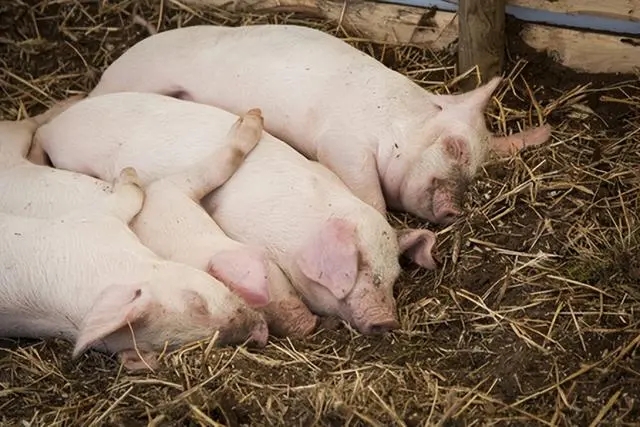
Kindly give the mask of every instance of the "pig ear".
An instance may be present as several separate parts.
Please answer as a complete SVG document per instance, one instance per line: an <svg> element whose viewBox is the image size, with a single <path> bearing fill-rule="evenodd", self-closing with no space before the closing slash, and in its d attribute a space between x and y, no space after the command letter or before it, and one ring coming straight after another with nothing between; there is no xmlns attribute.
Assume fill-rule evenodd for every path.
<svg viewBox="0 0 640 427"><path fill-rule="evenodd" d="M398 232L398 241L401 253L410 259L416 264L427 269L434 270L439 266L440 262L436 249L436 235L432 232L428 230L418 229L403 229Z"/></svg>
<svg viewBox="0 0 640 427"><path fill-rule="evenodd" d="M144 318L151 311L152 297L144 285L134 284L132 285L114 285L107 288L100 294L91 310L85 317L77 339L72 357L76 357L96 342L105 338L116 331Z"/></svg>
<svg viewBox="0 0 640 427"><path fill-rule="evenodd" d="M343 219L329 219L319 234L298 254L297 262L298 266L304 275L310 279L327 288L338 299L344 298L352 289L356 281L358 270L358 249L356 243L356 228L354 224Z"/></svg>
<svg viewBox="0 0 640 427"><path fill-rule="evenodd" d="M230 289L241 297L246 303L252 307L262 307L268 305L271 299L269 289L268 271L266 258L262 252L257 249L242 248L238 250L223 251L216 254L211 258L208 267L208 273L212 276L220 281Z"/></svg>
<svg viewBox="0 0 640 427"><path fill-rule="evenodd" d="M451 106L465 104L472 110L483 110L490 100L493 93L502 81L502 77L494 77L487 83L467 92L454 95L440 95L430 94L431 101L442 108L446 108Z"/></svg>

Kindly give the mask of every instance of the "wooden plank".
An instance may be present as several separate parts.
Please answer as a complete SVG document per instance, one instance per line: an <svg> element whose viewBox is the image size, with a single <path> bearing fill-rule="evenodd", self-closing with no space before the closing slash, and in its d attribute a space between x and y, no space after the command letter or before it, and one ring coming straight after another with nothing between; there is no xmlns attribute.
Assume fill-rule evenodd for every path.
<svg viewBox="0 0 640 427"><path fill-rule="evenodd" d="M508 4L563 13L590 14L590 15L603 16L626 20L631 20L640 21L640 0L556 0L552 1L546 0L507 0Z"/></svg>
<svg viewBox="0 0 640 427"><path fill-rule="evenodd" d="M343 24L348 28L358 31L362 36L376 42L395 44L412 44L437 50L446 48L457 39L458 33L457 15L453 13L429 11L419 8L357 0L342 1L324 0L237 0L233 2L226 0L169 0L169 3L201 6L212 5L222 9L230 9L260 12L271 12L288 10L312 13ZM549 51L561 64L581 71L594 72L617 72L628 73L640 68L640 38L624 38L617 36L591 33L574 30L549 27L535 24L525 24L522 35L525 42L539 51Z"/></svg>
<svg viewBox="0 0 640 427"><path fill-rule="evenodd" d="M438 12L420 8L358 0L237 0L233 2L226 0L177 0L184 4L193 5L209 5L226 9L230 4L234 5L235 10L265 13L279 11L308 13L339 22L348 30L354 31L375 42L395 44L415 44L437 50L444 49L456 40L458 32L456 14L447 12ZM168 0L174 3L178 1Z"/></svg>
<svg viewBox="0 0 640 427"><path fill-rule="evenodd" d="M505 14L505 0L485 0L481 2L476 0L460 0L458 14L459 25L458 60L458 71L461 75L468 70L477 66L482 82L486 83L491 78L501 74L504 62ZM475 87L474 79L468 78L461 82L462 89L470 90Z"/></svg>
<svg viewBox="0 0 640 427"><path fill-rule="evenodd" d="M523 41L538 51L547 51L557 61L566 66L581 71L596 73L631 73L635 70L640 70L640 38L632 39L595 33L537 25L526 25L522 32Z"/></svg>

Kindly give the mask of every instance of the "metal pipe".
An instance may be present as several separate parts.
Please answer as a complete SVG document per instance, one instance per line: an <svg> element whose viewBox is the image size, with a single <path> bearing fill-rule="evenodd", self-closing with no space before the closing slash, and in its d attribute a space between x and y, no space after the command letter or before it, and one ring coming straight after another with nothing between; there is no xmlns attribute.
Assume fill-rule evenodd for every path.
<svg viewBox="0 0 640 427"><path fill-rule="evenodd" d="M584 14L566 13L555 12L506 4L506 14L510 15L523 21L566 27L599 31L630 35L640 35L640 21L623 20L619 19ZM418 7L423 8L435 8L443 11L456 12L458 7L457 2L450 0L376 0L385 3L392 3L401 5Z"/></svg>

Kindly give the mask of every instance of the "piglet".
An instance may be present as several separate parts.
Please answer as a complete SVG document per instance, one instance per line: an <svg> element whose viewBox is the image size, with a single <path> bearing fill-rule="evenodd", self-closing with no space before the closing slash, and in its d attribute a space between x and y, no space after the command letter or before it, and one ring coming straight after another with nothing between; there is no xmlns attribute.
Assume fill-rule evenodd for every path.
<svg viewBox="0 0 640 427"><path fill-rule="evenodd" d="M209 337L218 329L220 343L238 343L248 339L261 346L265 345L268 335L267 325L262 315L247 307L238 297L209 275L191 267L161 259L139 241L126 224L142 209L144 195L134 170L128 167L122 171L111 193L98 204L75 210L55 218L45 219L0 213L0 236L4 246L0 258L0 335L11 337L62 337L74 341L73 358L90 348L118 354L125 367L133 370L155 367L157 353L166 348L171 349L188 342Z"/></svg>
<svg viewBox="0 0 640 427"><path fill-rule="evenodd" d="M209 273L243 298L251 306L265 314L271 332L275 335L297 337L309 335L315 328L317 319L302 302L273 260L259 248L230 239L202 208L199 203L200 198L226 181L240 165L246 155L259 141L262 131L262 118L259 110L253 110L233 124L221 147L189 168L160 180L150 182L145 189L146 196L143 208L129 224L142 243L164 259L186 264ZM66 101L53 107L49 111L22 126L22 134L9 138L0 146L0 208L14 214L47 218L60 215L73 209L97 203L111 192L111 184L104 180L77 173L35 165L26 160L24 156L29 149L36 122L45 123L73 103ZM39 153L41 159L44 154L36 139L30 151ZM113 171L105 179L112 180Z"/></svg>
<svg viewBox="0 0 640 427"><path fill-rule="evenodd" d="M317 160L335 172L358 197L384 213L386 207L411 213L434 223L449 224L459 216L467 186L476 175L490 150L503 154L513 153L526 146L542 144L550 137L550 128L543 126L502 138L492 136L485 125L483 111L502 78L495 78L475 90L459 95L438 95L426 91L409 79L341 40L321 31L296 25L254 25L241 27L191 26L167 31L150 36L133 46L108 67L90 96L122 91L140 91L160 93L216 106L237 114L254 105L259 105L268 118L265 130L286 142L311 159Z"/></svg>
<svg viewBox="0 0 640 427"><path fill-rule="evenodd" d="M436 236L426 230L411 230L398 235L383 215L351 193L338 177L322 165L308 160L289 146L264 132L262 140L225 184L204 198L206 208L223 230L233 239L265 248L280 266L312 310L321 315L336 315L350 322L363 333L378 333L397 328L398 324L392 287L400 272L398 258L402 251L427 268L436 268L432 253ZM223 131L234 123L236 116L218 108L155 94L126 92L91 97L76 104L37 131L36 140L58 168L70 169L96 176L105 176L125 165L135 165L146 179L155 180L172 175L207 156L224 142Z"/></svg>

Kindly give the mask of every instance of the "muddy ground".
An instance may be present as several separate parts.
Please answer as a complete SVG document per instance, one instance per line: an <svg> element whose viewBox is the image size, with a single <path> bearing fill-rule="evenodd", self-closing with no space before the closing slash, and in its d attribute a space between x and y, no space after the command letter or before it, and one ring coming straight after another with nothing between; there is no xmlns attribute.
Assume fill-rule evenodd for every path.
<svg viewBox="0 0 640 427"><path fill-rule="evenodd" d="M482 171L467 201L467 215L449 228L434 228L406 215L389 215L393 224L409 223L438 230L444 266L434 274L407 265L395 290L403 329L383 337L364 337L343 325L334 330L321 330L308 340L273 339L265 349L230 348L205 352L206 342L167 355L159 372L132 376L121 370L116 361L98 353L88 353L75 362L70 359L71 345L61 341L4 341L0 354L0 422L4 425L137 425L274 425L379 426L556 425L637 425L640 421L640 275L638 210L640 181L640 78L636 75L587 75L567 70L523 45L517 35L520 23L510 20L508 27L508 83L499 88L487 114L488 124L498 134L538 124L540 116L554 127L553 142L511 158L491 161ZM103 69L128 47L148 34L145 28L131 21L134 12L163 29L200 23L235 25L267 22L311 25L342 37L348 36L333 23L294 14L252 15L222 11L190 11L173 1L160 10L157 2L133 1L96 3L64 0L55 2L13 1L0 4L0 119L13 119L41 112L54 101L92 88ZM457 90L446 85L454 78L453 56L410 47L390 48L359 42L357 46L433 91Z"/></svg>

